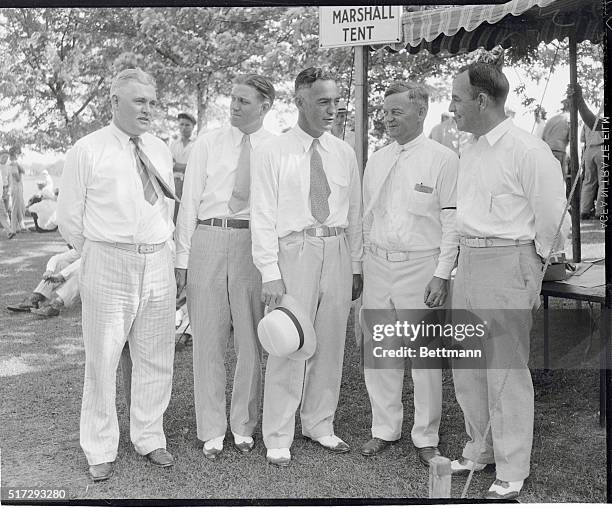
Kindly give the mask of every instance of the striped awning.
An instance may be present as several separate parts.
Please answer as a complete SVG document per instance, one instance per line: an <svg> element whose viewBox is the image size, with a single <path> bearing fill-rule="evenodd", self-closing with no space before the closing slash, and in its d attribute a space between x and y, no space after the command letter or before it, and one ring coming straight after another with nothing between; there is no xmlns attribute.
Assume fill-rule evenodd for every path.
<svg viewBox="0 0 612 508"><path fill-rule="evenodd" d="M444 51L453 54L472 51L482 47L489 50L498 45L507 48L511 46L520 52L521 48L537 46L541 42L550 42L554 40L562 40L575 29L578 43L587 40L594 42L601 42L603 31L602 0L513 0L504 4L445 7L404 13L402 21L403 31L403 42L383 46L393 51L405 48L412 54L425 49L434 54Z"/></svg>

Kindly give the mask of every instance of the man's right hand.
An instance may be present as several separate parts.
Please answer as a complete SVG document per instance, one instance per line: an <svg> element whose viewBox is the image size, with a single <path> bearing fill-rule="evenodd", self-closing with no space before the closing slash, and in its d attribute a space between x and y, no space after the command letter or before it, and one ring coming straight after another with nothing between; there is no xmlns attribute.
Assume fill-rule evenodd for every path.
<svg viewBox="0 0 612 508"><path fill-rule="evenodd" d="M281 278L273 281L266 282L262 284L262 301L271 309L279 305L283 295L286 293L286 289L284 283Z"/></svg>
<svg viewBox="0 0 612 508"><path fill-rule="evenodd" d="M186 285L187 281L187 269L175 268L174 272L175 272L176 285L177 291L177 298L181 294Z"/></svg>

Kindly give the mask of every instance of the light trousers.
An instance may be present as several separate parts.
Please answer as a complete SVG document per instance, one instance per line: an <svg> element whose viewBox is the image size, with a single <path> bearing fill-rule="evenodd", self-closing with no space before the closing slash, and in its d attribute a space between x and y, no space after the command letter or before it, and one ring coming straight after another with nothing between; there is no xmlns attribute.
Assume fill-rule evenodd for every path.
<svg viewBox="0 0 612 508"><path fill-rule="evenodd" d="M581 214L588 214L595 205L596 213L601 214L603 205L602 194L603 187L601 182L603 174L601 170L603 159L602 145L596 145L590 146L585 150L583 157L584 165L584 178L582 182L580 204Z"/></svg>
<svg viewBox="0 0 612 508"><path fill-rule="evenodd" d="M143 456L158 448L166 448L166 441L163 429L163 416L170 399L172 383L174 351L174 314L176 289L171 248L167 245L155 253L141 254L115 248L107 244L86 240L82 254L80 288L82 303L83 334L85 349L85 374L80 429L80 443L90 465L115 461L119 438L115 399L116 387L116 373L121 353L127 339L133 365L131 387L130 436L136 451Z"/></svg>
<svg viewBox="0 0 612 508"><path fill-rule="evenodd" d="M79 286L80 268L71 274L64 282L60 283L42 280L32 292L42 294L46 299L51 299L53 293L55 292L62 300L67 308L68 307L76 303L79 298ZM56 268L56 272L60 271L70 264L68 263L60 261Z"/></svg>
<svg viewBox="0 0 612 508"><path fill-rule="evenodd" d="M437 266L438 252L419 253L414 251L414 258L399 262L391 262L367 251L363 263L364 283L362 311L368 309L427 309L424 300L425 287L430 281ZM403 417L402 393L404 374L404 368L395 369L387 368L364 368L365 382L372 409L372 436L388 441L398 440L401 436ZM411 434L415 447L438 446L442 406L442 369L421 369L413 366L411 370L414 388L414 421Z"/></svg>
<svg viewBox="0 0 612 508"><path fill-rule="evenodd" d="M534 392L528 364L530 347L531 311L539 305L541 265L533 244L507 247L475 248L461 246L457 271L453 291L453 308L470 310L490 322L492 314L478 309L495 309L496 332L482 342L487 368L476 369L454 368L453 375L457 400L464 413L466 429L469 439L463 450L463 457L481 463L496 463L497 479L505 481L520 481L528 477L533 436L534 406ZM490 431L484 434L490 418L491 422ZM523 312L509 312L513 309L523 309Z"/></svg>
<svg viewBox="0 0 612 508"><path fill-rule="evenodd" d="M269 355L266 370L262 427L264 443L267 448L289 448L293 442L295 430L295 414L301 402L300 414L303 435L314 439L334 434L333 421L339 397L347 322L351 304L352 276L351 260L345 235L329 237L312 237L301 232L288 235L279 240L279 265L286 292L297 300L313 322L317 340L316 350L312 357L303 361Z"/></svg>
<svg viewBox="0 0 612 508"><path fill-rule="evenodd" d="M203 441L225 435L227 428L226 405L226 372L224 362L228 340L233 326L234 336L234 348L237 356L230 409L230 427L233 432L243 436L252 436L259 418L262 384L261 364L262 354L256 331L257 324L263 316L264 305L261 300L261 277L252 260L250 229L229 229L199 224L193 235L187 275L187 299L189 316L192 328L193 345L194 396L198 438Z"/></svg>

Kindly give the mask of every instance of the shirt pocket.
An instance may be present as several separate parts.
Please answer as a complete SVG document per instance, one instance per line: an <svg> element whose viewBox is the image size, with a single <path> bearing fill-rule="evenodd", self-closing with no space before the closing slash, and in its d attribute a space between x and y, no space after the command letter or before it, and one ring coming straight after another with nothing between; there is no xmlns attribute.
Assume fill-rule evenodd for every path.
<svg viewBox="0 0 612 508"><path fill-rule="evenodd" d="M489 213L490 217L495 223L500 224L509 222L513 222L515 215L519 209L520 211L522 198L517 195L509 193L502 193L500 194L490 194L489 209Z"/></svg>
<svg viewBox="0 0 612 508"><path fill-rule="evenodd" d="M430 193L419 191L413 189L409 192L406 204L407 210L411 213L418 216L428 216L432 214L436 199L433 191Z"/></svg>
<svg viewBox="0 0 612 508"><path fill-rule="evenodd" d="M346 172L340 171L334 171L326 174L330 188L331 193L337 195L341 201L347 194L350 181L350 177Z"/></svg>

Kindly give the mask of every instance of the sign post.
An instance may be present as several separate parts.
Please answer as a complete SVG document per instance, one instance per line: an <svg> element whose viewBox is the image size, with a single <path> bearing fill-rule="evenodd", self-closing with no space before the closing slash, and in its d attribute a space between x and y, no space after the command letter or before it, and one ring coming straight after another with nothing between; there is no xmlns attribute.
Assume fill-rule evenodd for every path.
<svg viewBox="0 0 612 508"><path fill-rule="evenodd" d="M320 47L325 48L355 46L355 150L362 174L367 160L368 106L367 76L368 72L368 54L366 46L374 44L396 43L401 41L401 22L402 6L327 6L319 8L319 37Z"/></svg>

